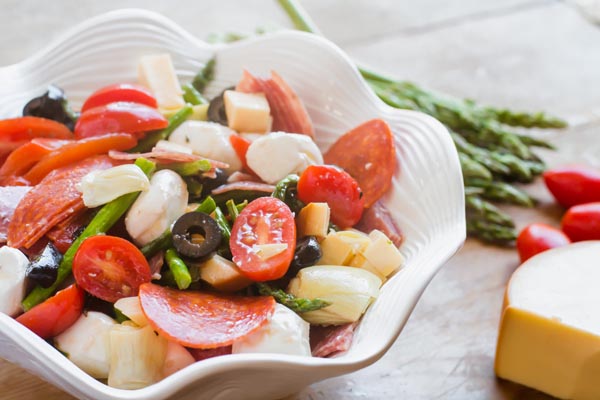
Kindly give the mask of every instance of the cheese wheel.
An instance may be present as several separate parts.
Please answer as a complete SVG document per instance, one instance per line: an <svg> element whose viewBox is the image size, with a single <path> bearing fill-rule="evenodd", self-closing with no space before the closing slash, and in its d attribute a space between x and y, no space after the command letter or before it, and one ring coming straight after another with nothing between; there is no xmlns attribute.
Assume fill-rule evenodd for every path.
<svg viewBox="0 0 600 400"><path fill-rule="evenodd" d="M515 271L507 287L499 332L495 366L496 374L500 377L522 384L563 399L600 399L600 387L598 380L600 371L600 241L589 241L569 245L544 252L530 259Z"/></svg>

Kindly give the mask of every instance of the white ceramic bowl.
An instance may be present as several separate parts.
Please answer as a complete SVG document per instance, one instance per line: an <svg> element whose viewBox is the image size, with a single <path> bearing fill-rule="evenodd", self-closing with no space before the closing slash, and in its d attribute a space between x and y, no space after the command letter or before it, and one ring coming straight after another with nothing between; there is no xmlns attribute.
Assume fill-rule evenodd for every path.
<svg viewBox="0 0 600 400"><path fill-rule="evenodd" d="M167 52L172 55L177 73L183 81L189 80L210 57L217 56L216 78L209 90L211 96L238 81L244 68L262 76L275 69L290 83L305 103L316 128L318 144L324 151L345 131L371 118L384 118L390 125L395 135L399 168L390 191L383 199L406 238L401 250L406 258L405 267L384 285L381 294L362 319L350 350L345 355L330 359L278 355L248 354L219 357L197 363L147 388L131 391L111 388L87 375L40 338L7 316L0 314L0 357L15 363L80 399L161 399L173 396L200 399L275 399L291 394L314 382L360 369L378 360L395 341L424 289L441 266L462 244L465 238L465 222L462 176L455 148L446 130L438 121L423 114L390 108L378 99L366 85L348 57L332 43L317 36L295 32L282 32L228 45L210 45L197 39L161 15L141 10L123 10L102 15L80 24L43 51L20 63L0 69L0 117L18 116L27 100L44 92L50 82L63 88L77 107L89 93L105 84L135 80L138 60L144 54Z"/></svg>

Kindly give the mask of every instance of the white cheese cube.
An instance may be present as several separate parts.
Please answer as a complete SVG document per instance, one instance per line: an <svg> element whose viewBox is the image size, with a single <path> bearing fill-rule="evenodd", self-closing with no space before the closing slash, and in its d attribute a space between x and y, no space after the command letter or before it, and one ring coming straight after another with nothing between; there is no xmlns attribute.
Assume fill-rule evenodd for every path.
<svg viewBox="0 0 600 400"><path fill-rule="evenodd" d="M229 127L239 132L264 133L270 131L271 125L270 109L264 93L246 93L229 90L224 92L224 103Z"/></svg>
<svg viewBox="0 0 600 400"><path fill-rule="evenodd" d="M170 54L157 54L142 57L139 64L138 71L138 78L140 83L148 87L153 93L160 109L175 109L183 107L185 103L182 96L183 92L175 72Z"/></svg>
<svg viewBox="0 0 600 400"><path fill-rule="evenodd" d="M378 230L373 230L369 235L371 242L363 252L363 255L378 272L382 276L387 277L396 270L401 267L404 262L404 258L398 249L388 237L382 232Z"/></svg>
<svg viewBox="0 0 600 400"><path fill-rule="evenodd" d="M20 250L6 246L0 247L0 312L10 316L14 316L19 313L22 309L21 303L25 295L26 283L25 279L29 261L25 255Z"/></svg>
<svg viewBox="0 0 600 400"><path fill-rule="evenodd" d="M221 291L232 292L242 289L250 285L253 282L245 276L234 263L216 254L215 254L199 267L200 279L206 282L216 289Z"/></svg>
<svg viewBox="0 0 600 400"><path fill-rule="evenodd" d="M321 203L313 202L303 207L299 214L297 219L298 233L298 237L309 236L315 236L319 238L323 238L327 235L330 219L330 209L327 203Z"/></svg>

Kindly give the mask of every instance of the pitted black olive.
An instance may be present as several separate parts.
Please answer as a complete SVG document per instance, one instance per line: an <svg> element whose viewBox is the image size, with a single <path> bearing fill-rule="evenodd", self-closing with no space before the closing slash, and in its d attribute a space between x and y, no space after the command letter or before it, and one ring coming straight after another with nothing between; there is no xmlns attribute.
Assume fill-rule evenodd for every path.
<svg viewBox="0 0 600 400"><path fill-rule="evenodd" d="M47 92L41 96L34 98L27 103L23 110L23 116L32 116L41 117L54 120L67 126L72 132L77 116L69 107L65 96L63 90L54 85L50 85Z"/></svg>
<svg viewBox="0 0 600 400"><path fill-rule="evenodd" d="M41 253L30 262L27 271L28 278L45 288L49 287L56 281L59 264L61 263L63 256L53 244L54 243L49 242Z"/></svg>
<svg viewBox="0 0 600 400"><path fill-rule="evenodd" d="M207 214L200 212L188 212L180 217L174 224L172 228L172 236L173 244L180 255L185 257L194 258L204 257L217 249L221 243L222 235L221 230L216 221ZM192 239L192 234L201 234L205 239L200 243L194 243Z"/></svg>
<svg viewBox="0 0 600 400"><path fill-rule="evenodd" d="M299 271L297 270L315 265L319 261L322 256L322 251L317 239L313 236L307 236L297 241L294 256L289 270Z"/></svg>
<svg viewBox="0 0 600 400"><path fill-rule="evenodd" d="M210 101L209 106L207 112L207 117L209 121L215 122L226 126L228 125L228 121L225 109L224 100L223 96L225 91L229 90L233 90L236 88L234 87L227 88L217 96Z"/></svg>

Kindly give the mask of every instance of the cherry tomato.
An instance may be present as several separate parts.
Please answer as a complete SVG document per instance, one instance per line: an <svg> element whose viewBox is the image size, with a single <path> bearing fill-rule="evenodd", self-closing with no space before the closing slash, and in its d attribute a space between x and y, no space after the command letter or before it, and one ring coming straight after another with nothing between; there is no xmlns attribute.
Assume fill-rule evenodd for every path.
<svg viewBox="0 0 600 400"><path fill-rule="evenodd" d="M588 240L600 240L600 202L596 202L573 206L567 211L563 217L561 224L563 232L574 242Z"/></svg>
<svg viewBox="0 0 600 400"><path fill-rule="evenodd" d="M94 296L106 301L114 302L123 297L137 296L141 283L151 282L151 275L149 264L137 247L127 240L115 236L99 235L84 240L77 251L73 260L73 274L78 284L86 291Z"/></svg>
<svg viewBox="0 0 600 400"><path fill-rule="evenodd" d="M0 169L0 184L6 184L9 179L22 175L28 171L39 160L53 151L71 142L70 140L53 139L45 138L35 138L12 151Z"/></svg>
<svg viewBox="0 0 600 400"><path fill-rule="evenodd" d="M537 254L552 248L563 246L571 243L571 240L560 230L546 224L540 223L535 223L529 225L522 230L519 235L516 243L521 262L522 263Z"/></svg>
<svg viewBox="0 0 600 400"><path fill-rule="evenodd" d="M92 108L81 114L75 127L75 135L77 139L117 132L135 134L153 130L162 129L168 126L168 121L157 109L149 107L145 105L127 102L118 102Z"/></svg>
<svg viewBox="0 0 600 400"><path fill-rule="evenodd" d="M45 156L24 175L25 180L34 185L38 183L53 170L87 158L96 155L106 154L111 150L129 150L137 144L137 139L131 135L126 133L112 133L87 138L71 142L53 151Z"/></svg>
<svg viewBox="0 0 600 400"><path fill-rule="evenodd" d="M16 320L44 339L48 339L56 336L63 332L76 322L81 315L84 306L85 292L75 284L74 284L58 292L55 295L16 318Z"/></svg>
<svg viewBox="0 0 600 400"><path fill-rule="evenodd" d="M82 113L92 108L101 106L116 102L129 102L146 105L150 107L157 108L157 101L150 91L141 85L125 83L115 84L104 87L96 91L89 96L84 103L81 110Z"/></svg>
<svg viewBox="0 0 600 400"><path fill-rule="evenodd" d="M600 171L590 167L579 165L568 166L547 170L543 175L547 187L558 202L565 207L570 207L574 205L600 201Z"/></svg>
<svg viewBox="0 0 600 400"><path fill-rule="evenodd" d="M250 141L242 137L243 136L233 134L229 136L229 140L231 144L239 159L241 160L244 170L253 174L255 173L250 169L247 163L246 154L251 143Z"/></svg>
<svg viewBox="0 0 600 400"><path fill-rule="evenodd" d="M232 228L230 240L230 246L233 257L233 261L246 276L255 281L266 281L280 278L286 273L293 258L296 239L296 228L293 214L287 205L279 199L268 197L262 197L251 202L247 205L236 219ZM260 252L256 246L265 244L287 244L285 250L265 259L261 258Z"/></svg>
<svg viewBox="0 0 600 400"><path fill-rule="evenodd" d="M325 165L318 166L309 166L301 175L297 186L298 198L305 203L316 202L325 202L329 205L331 212L331 218L332 222L342 228L346 228L354 226L360 219L362 215L364 207L364 200L360 189L355 179L344 171L333 166Z"/></svg>
<svg viewBox="0 0 600 400"><path fill-rule="evenodd" d="M27 116L13 119L0 120L0 156L3 156L20 146L35 138L71 139L73 136L72 132L64 125L55 121L38 117Z"/></svg>

